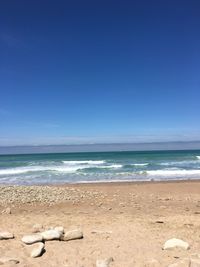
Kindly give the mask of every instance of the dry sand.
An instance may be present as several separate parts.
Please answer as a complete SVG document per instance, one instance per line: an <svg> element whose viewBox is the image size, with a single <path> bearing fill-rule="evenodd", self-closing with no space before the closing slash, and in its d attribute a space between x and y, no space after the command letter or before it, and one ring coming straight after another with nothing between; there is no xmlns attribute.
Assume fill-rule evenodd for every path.
<svg viewBox="0 0 200 267"><path fill-rule="evenodd" d="M30 267L36 266L49 267L53 266L66 267L94 267L97 259L102 259L113 256L114 261L109 265L114 267L167 266L184 258L200 252L200 181L190 181L189 182L141 183L80 184L80 185L15 187L0 186L0 212L11 207L11 214L0 213L0 230L6 230L15 233L15 239L9 240L0 240L0 256L11 256L21 260L17 266ZM84 234L84 239L69 241L49 241L45 243L45 253L40 257L34 259L30 257L30 247L21 242L22 235L32 233L32 226L37 223L42 224L44 228L62 226L67 230L81 228ZM170 251L162 250L163 243L173 237L180 238L189 243L191 248L188 250L174 249ZM154 259L160 261L159 265L147 264ZM13 266L6 264L2 266Z"/></svg>

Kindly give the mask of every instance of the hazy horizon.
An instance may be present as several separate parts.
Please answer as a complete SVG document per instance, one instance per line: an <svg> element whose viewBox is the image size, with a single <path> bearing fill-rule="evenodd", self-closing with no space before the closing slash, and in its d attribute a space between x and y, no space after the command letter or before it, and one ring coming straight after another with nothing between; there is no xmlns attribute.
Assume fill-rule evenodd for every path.
<svg viewBox="0 0 200 267"><path fill-rule="evenodd" d="M165 150L200 150L200 141L192 141L188 142L180 141L176 141L172 142L164 142L130 143L122 143L92 144L88 144L66 145L46 145L24 146L0 146L0 154L16 154L49 153L64 153L95 152L99 152L132 151L142 151Z"/></svg>

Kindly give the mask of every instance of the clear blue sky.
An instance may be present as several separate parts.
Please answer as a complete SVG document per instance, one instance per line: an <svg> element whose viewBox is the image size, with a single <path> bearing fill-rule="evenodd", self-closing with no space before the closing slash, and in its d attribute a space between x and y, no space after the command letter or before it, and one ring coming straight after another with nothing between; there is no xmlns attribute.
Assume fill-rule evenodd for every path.
<svg viewBox="0 0 200 267"><path fill-rule="evenodd" d="M7 0L0 3L0 145L47 144L61 144L115 142L139 142L181 140L200 140L200 0L138 1L115 0L87 1Z"/></svg>

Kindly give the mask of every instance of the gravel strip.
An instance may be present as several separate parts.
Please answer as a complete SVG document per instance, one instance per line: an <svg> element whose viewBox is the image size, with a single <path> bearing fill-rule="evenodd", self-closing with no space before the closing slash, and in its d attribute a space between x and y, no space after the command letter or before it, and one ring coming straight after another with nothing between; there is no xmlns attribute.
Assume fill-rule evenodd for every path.
<svg viewBox="0 0 200 267"><path fill-rule="evenodd" d="M57 186L0 186L0 205L5 206L9 204L31 204L36 203L49 204L67 202L67 201L74 202L78 202L82 199L105 198L102 192L82 190L78 188L69 187L65 186L61 187Z"/></svg>

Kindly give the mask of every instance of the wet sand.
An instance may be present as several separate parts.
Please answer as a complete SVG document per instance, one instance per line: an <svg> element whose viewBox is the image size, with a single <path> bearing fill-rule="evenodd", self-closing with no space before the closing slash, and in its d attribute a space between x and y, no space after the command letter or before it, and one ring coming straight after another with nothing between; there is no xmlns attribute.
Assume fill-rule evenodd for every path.
<svg viewBox="0 0 200 267"><path fill-rule="evenodd" d="M4 211L10 206L12 214L0 213L0 230L6 230L14 233L16 239L8 240L0 240L0 256L11 256L17 258L21 262L16 266L30 267L37 266L90 267L94 267L97 259L102 259L111 257L115 260L109 266L118 267L167 266L182 259L187 258L196 253L200 253L200 181L187 181L183 182L112 183L67 185L61 186L0 186L0 212ZM32 226L37 223L41 224L46 229L50 227L62 226L67 230L81 228L84 234L84 239L68 241L49 241L45 243L45 253L39 258L30 258L30 247L22 243L21 239L24 234L32 233ZM190 244L190 250L174 249L170 251L163 250L162 247L165 241L174 237L182 239ZM3 266L12 266L5 263Z"/></svg>

